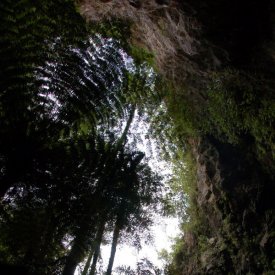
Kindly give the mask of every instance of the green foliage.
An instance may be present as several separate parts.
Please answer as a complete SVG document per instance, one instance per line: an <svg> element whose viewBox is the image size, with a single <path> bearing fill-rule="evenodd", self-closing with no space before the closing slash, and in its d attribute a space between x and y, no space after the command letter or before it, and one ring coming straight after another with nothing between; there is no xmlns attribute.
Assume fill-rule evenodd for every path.
<svg viewBox="0 0 275 275"><path fill-rule="evenodd" d="M224 72L215 74L213 75L212 82L209 86L208 93L209 98L208 109L212 125L209 125L209 132L214 132L219 137L225 137L230 143L237 143L242 134L250 133L258 144L270 148L274 139L274 132L271 126L274 120L274 103L272 87L272 83L268 83L267 80L263 79L259 76L253 76L240 72L228 70Z"/></svg>
<svg viewBox="0 0 275 275"><path fill-rule="evenodd" d="M121 48L122 48L127 51L128 49L129 51L129 45L128 40L130 36L130 32L131 24L128 22L118 19L113 18L112 20L107 20L91 25L89 30L93 35L99 34L103 37L111 38L117 41L119 41Z"/></svg>
<svg viewBox="0 0 275 275"><path fill-rule="evenodd" d="M169 115L172 119L174 127L174 134L180 138L188 139L188 137L192 137L197 136L200 130L198 117L199 113L196 112L197 106L192 105L192 100L188 99L187 87L182 87L177 90L168 87L164 89L164 95L167 102L167 111Z"/></svg>
<svg viewBox="0 0 275 275"><path fill-rule="evenodd" d="M65 48L78 45L87 35L86 24L80 15L76 13L73 1L60 1L13 1L5 0L0 3L0 30L2 34L0 44L0 56L2 64L0 71L0 132L1 138L0 145L2 170L1 171L1 195L20 177L26 172L27 167L31 165L34 151L38 151L52 143L54 139L59 139L60 125L45 115L47 107L45 102L39 98L39 92L40 84L36 75L38 68L44 66L46 61L53 60L60 52L61 48L53 52L53 45L60 43Z"/></svg>
<svg viewBox="0 0 275 275"><path fill-rule="evenodd" d="M123 228L128 227L132 234L141 224L145 227L150 224L150 214L144 210L156 203L160 180L145 163L140 163L143 154L132 149L136 146L126 145L128 132L120 139L124 118L135 116L135 104L141 104L145 97L153 90L154 75L145 64L131 64L130 69L125 65L126 51L126 41L129 25L122 22L107 22L89 27L75 10L73 1L20 1L14 2L6 0L0 4L1 26L0 56L3 64L0 70L1 91L0 96L1 139L0 144L1 214L0 233L1 264L25 266L30 274L60 274L65 265L71 258L75 266L82 260L93 241L101 216L105 218L110 230L120 209L124 205ZM66 246L70 243L73 247L70 254Z"/></svg>
<svg viewBox="0 0 275 275"><path fill-rule="evenodd" d="M164 203L164 213L169 214L177 215L177 216L181 222L181 229L184 235L179 237L174 240L174 244L172 248L172 253L166 254L163 258L166 262L166 274L176 275L177 274L182 274L183 270L187 272L183 265L188 262L189 265L192 262L196 263L200 253L202 253L208 249L208 242L207 236L209 236L209 229L207 225L206 217L197 203L197 186L196 163L190 151L183 152L178 148L178 153L176 158L173 158L173 176L170 183L169 183L171 190L166 196ZM196 253L187 252L190 246L196 250Z"/></svg>
<svg viewBox="0 0 275 275"><path fill-rule="evenodd" d="M150 52L140 47L134 46L136 45L131 45L130 47L129 54L135 61L137 65L141 65L141 64L145 63L149 66L153 68L154 68L154 57L153 53Z"/></svg>
<svg viewBox="0 0 275 275"><path fill-rule="evenodd" d="M117 274L124 275L133 275L137 274L142 275L159 275L163 274L162 271L146 258L142 258L137 264L137 268L134 270L130 268L132 267L126 266L121 266L117 268L115 270Z"/></svg>
<svg viewBox="0 0 275 275"><path fill-rule="evenodd" d="M53 221L52 211L49 209L42 209L43 206L35 207L34 205L29 207L13 209L11 207L5 209L5 214L6 218L2 220L0 228L1 234L1 253L0 262L12 265L21 265L28 268L30 273L40 272L46 274L54 274L62 265L62 257L64 257L66 251L62 242L63 237L59 227L56 231L57 221Z"/></svg>
<svg viewBox="0 0 275 275"><path fill-rule="evenodd" d="M129 43L131 24L120 20L107 21L89 27L76 11L73 1L17 1L3 0L0 5L0 31L4 34L0 42L0 54L2 65L0 71L0 162L1 196L5 196L1 210L0 241L1 262L26 265L33 274L59 274L64 266L64 258L73 260L75 265L84 258L85 254L92 245L101 216L111 229L116 219L120 221L120 230L125 229L132 234L141 224L150 225L150 212L145 210L156 205L160 179L141 161L143 154L126 145L126 138L119 142L123 119L131 115L132 106L137 106L140 115L147 112L152 122L151 134L159 139L166 159L172 162L174 175L170 182L170 191L164 201L164 213L179 216L182 220L182 230L187 234L176 241L172 255L165 255L169 260L169 272L174 275L182 273L183 260L197 263L202 255L213 257L222 250L225 244L213 248L207 255L209 230L204 212L197 206L196 164L188 144L193 137L211 135L223 142L241 146L248 140L257 156L269 166L274 158L274 83L259 75L240 71L227 70L212 74L205 92L196 90L199 80L192 75L185 87L171 87L159 79L153 70L155 55ZM223 229L233 248L238 246L238 238L233 233L232 223L225 218ZM147 266L151 273L160 274L148 261L140 264L138 272L146 272ZM253 249L249 236L243 236L242 244L246 248ZM73 239L70 255L64 245L64 240ZM197 249L197 253L187 253L188 240ZM134 60L125 65L128 53ZM268 261L263 257L262 262L268 266Z"/></svg>
<svg viewBox="0 0 275 275"><path fill-rule="evenodd" d="M88 133L88 129L94 129L96 124L111 122L110 117L115 114L118 117L123 117L125 107L121 104L126 102L123 87L123 83L127 80L124 76L125 68L123 57L119 50L119 45L114 41L106 41L98 35L94 37L90 37L89 41L83 41L78 48L69 47L61 50L59 44L53 46L54 50L60 50L56 58L46 61L44 66L40 67L37 73L37 77L40 85L38 97L39 103L45 106L41 111L43 116L47 116L52 120L63 122L63 129L69 131L74 130Z"/></svg>
<svg viewBox="0 0 275 275"><path fill-rule="evenodd" d="M164 199L164 213L170 215L174 215L178 216L181 221L185 223L190 220L191 211L194 207L194 203L193 199L196 194L196 165L194 160L190 152L185 152L178 150L177 155L173 155L173 159L171 160L173 163L173 175L169 183L169 191Z"/></svg>
<svg viewBox="0 0 275 275"><path fill-rule="evenodd" d="M111 38L114 40L119 41L120 46L130 57L134 59L136 65L139 66L145 63L150 67L154 67L154 55L150 52L141 47L134 45L129 42L129 38L131 37L131 23L124 20L114 18L111 20L106 20L89 26L90 33L94 35L99 34L103 37L107 38Z"/></svg>
<svg viewBox="0 0 275 275"><path fill-rule="evenodd" d="M224 142L228 142L235 145L245 143L247 138L251 137L256 152L260 158L274 158L274 131L272 126L274 123L274 82L263 76L241 71L227 69L223 71L212 73L209 80L207 90L202 98L201 91L189 92L195 88L187 86L175 89L175 88L170 89L166 86L163 93L167 104L167 111L172 120L173 135L188 141L188 137L195 137L199 135L211 135Z"/></svg>

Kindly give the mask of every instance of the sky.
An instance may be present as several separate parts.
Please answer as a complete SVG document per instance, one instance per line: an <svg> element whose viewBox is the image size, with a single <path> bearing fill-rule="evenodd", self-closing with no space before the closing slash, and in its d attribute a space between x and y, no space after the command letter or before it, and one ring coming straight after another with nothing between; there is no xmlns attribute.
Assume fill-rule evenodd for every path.
<svg viewBox="0 0 275 275"><path fill-rule="evenodd" d="M157 217L161 220L155 222L157 223L151 227L151 231L153 234L155 239L155 243L150 245L144 245L140 251L137 251L137 249L127 245L118 245L118 246L115 258L113 270L115 270L116 267L124 265L130 266L134 268L139 260L146 258L150 260L153 264L162 269L165 263L160 259L158 255L161 250L165 249L171 253L171 247L173 243L173 239L179 234L178 218L163 218ZM102 249L103 264L108 264L108 261L110 253L110 246L104 246ZM113 274L117 274L114 271Z"/></svg>
<svg viewBox="0 0 275 275"><path fill-rule="evenodd" d="M147 258L149 260L156 266L162 270L164 266L164 262L159 257L159 252L164 249L171 253L173 241L180 233L179 226L179 219L172 217L164 217L159 214L155 214L153 221L153 225L150 227L150 231L154 238L153 243L149 244L143 243L142 247L139 251L135 248L125 244L118 244L114 262L112 275L116 275L115 268L121 266L129 266L134 269L135 269L137 262L143 258ZM133 141L134 139L138 141L136 145L138 150L143 151L146 156L146 160L153 171L164 177L164 188L169 186L167 184L169 178L172 174L171 165L160 158L160 154L156 146L157 141L152 139L153 138L148 139L149 135L149 125L146 121L146 119L140 119L136 114L130 129L129 142ZM111 250L111 245L112 244L101 246L101 252L103 271L106 271ZM76 275L80 274L78 269L75 274ZM112 236L106 237L111 241ZM98 273L102 275L102 272Z"/></svg>
<svg viewBox="0 0 275 275"><path fill-rule="evenodd" d="M139 260L146 258L152 262L156 266L163 270L164 262L159 259L159 252L164 249L170 252L173 243L173 239L179 235L179 222L178 218L164 217L159 214L155 214L153 220L153 224L150 228L150 231L154 238L153 243L149 244L143 243L142 247L139 251L135 248L125 244L118 244L113 267L113 274L119 274L114 271L117 266L130 266L134 268ZM136 114L133 122L132 122L128 137L128 144L134 143L138 150L145 153L145 160L154 172L164 177L164 191L168 181L172 174L171 165L160 158L160 153L157 148L157 140L152 139L149 130L150 125L147 123L146 114L141 118ZM111 244L101 247L101 254L103 270L106 271L111 250ZM132 59L122 51L121 53L127 68L131 72L135 67ZM79 268L74 275L80 274ZM107 236L108 240L111 240L112 236ZM121 129L125 128L126 122L125 122ZM153 75L149 69L148 73Z"/></svg>
<svg viewBox="0 0 275 275"><path fill-rule="evenodd" d="M163 268L163 262L159 259L158 254L162 249L170 251L173 240L179 233L179 222L177 218L164 218L158 214L154 216L153 224L150 229L155 241L151 245L143 244L142 249L138 251L137 249L127 245L118 245L113 270L117 267L123 265L128 265L135 268L137 262L143 258L146 258L159 268ZM149 165L153 171L167 179L172 175L170 164L160 159L160 155L157 149L157 141L152 139L149 130L149 124L147 123L146 114L141 118L136 114L130 130L130 133L128 143L134 143L138 150L144 152L146 157L145 160ZM102 37L98 36L99 46L91 39L91 48L88 52L93 61L104 58L104 54L108 53L108 44L110 48L113 40L102 41ZM47 90L50 88L46 85L42 87L45 94L41 93L40 96L47 97L48 101L53 103L52 115L58 115L59 109L61 105L57 98ZM129 71L134 71L135 67L132 59L125 53L121 50L120 54L121 54L126 66ZM101 253L103 261L103 265L107 265L110 252L110 245L104 245ZM148 67L148 73L153 79L153 70ZM81 273L79 269L74 273L77 275ZM81 53L76 49L74 50L80 55ZM89 62L83 56L85 62Z"/></svg>

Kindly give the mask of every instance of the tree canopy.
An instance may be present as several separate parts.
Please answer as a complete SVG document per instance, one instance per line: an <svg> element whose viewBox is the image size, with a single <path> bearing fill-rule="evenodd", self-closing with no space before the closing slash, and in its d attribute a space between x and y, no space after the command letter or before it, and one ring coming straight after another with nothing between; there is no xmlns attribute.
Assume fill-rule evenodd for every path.
<svg viewBox="0 0 275 275"><path fill-rule="evenodd" d="M73 1L45 1L39 2L30 0L14 2L7 0L1 2L1 31L4 35L0 40L1 74L0 108L1 122L0 160L1 164L0 179L1 202L0 217L0 268L19 268L28 274L74 274L76 267L90 253L93 258L93 266L89 272L93 274L103 236L107 232L115 231L110 263L106 273L111 274L115 251L121 231L149 225L150 213L146 210L146 206L156 204L158 200L156 195L160 187L160 178L152 172L148 165L143 159L144 153L136 150L134 141L129 142L128 135L134 116L141 115L142 111L137 110L136 104L151 88L153 75L147 71L143 64L134 65L119 41L96 33L97 27L88 25L76 11Z"/></svg>

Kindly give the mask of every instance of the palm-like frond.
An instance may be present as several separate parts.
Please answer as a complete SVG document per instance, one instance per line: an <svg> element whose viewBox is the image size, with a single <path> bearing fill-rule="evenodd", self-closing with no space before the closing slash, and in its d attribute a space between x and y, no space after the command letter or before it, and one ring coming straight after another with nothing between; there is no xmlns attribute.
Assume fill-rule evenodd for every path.
<svg viewBox="0 0 275 275"><path fill-rule="evenodd" d="M122 92L123 92L122 86L125 67L123 56L115 42L111 40L106 42L103 38L95 37L87 41L82 43L81 47L68 47L60 51L56 59L45 62L44 66L39 67L37 75L40 85L40 90L38 96L38 102L44 102L45 110L41 110L54 120L62 121L66 124L71 126L86 120L95 125L99 121L108 121L108 117L115 113L123 113L123 108L120 102L124 101ZM60 50L59 46L55 44L54 49Z"/></svg>

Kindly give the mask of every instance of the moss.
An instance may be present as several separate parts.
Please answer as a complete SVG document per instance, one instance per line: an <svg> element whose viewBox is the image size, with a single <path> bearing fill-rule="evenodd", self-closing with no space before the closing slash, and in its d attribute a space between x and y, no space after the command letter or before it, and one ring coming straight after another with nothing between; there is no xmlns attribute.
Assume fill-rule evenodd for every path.
<svg viewBox="0 0 275 275"><path fill-rule="evenodd" d="M274 149L275 132L272 126L275 120L275 108L273 88L274 84L260 75L254 75L238 71L226 70L222 72L213 74L211 83L208 87L208 100L207 105L208 121L202 122L202 126L205 132L213 135L224 142L228 142L232 144L240 144L244 141L246 148L249 144L247 141L249 136L250 143L259 160L264 161L270 165L275 156Z"/></svg>
<svg viewBox="0 0 275 275"><path fill-rule="evenodd" d="M198 113L197 112L187 95L187 87L183 87L178 90L180 91L176 91L171 87L169 86L164 88L165 90L165 99L167 106L167 112L171 117L173 121L174 127L174 131L176 135L182 138L187 139L190 137L195 137L199 135Z"/></svg>
<svg viewBox="0 0 275 275"><path fill-rule="evenodd" d="M102 22L94 23L89 25L90 30L89 30L91 34L99 34L104 37L109 37L114 39L120 42L121 46L124 50L129 50L129 46L128 39L131 34L131 23L127 21L113 18L112 20L103 20Z"/></svg>
<svg viewBox="0 0 275 275"><path fill-rule="evenodd" d="M135 61L137 65L143 64L145 61L147 65L153 68L155 67L154 57L153 53L150 52L145 49L144 49L140 47L134 46L136 45L131 45L130 47L129 54Z"/></svg>

